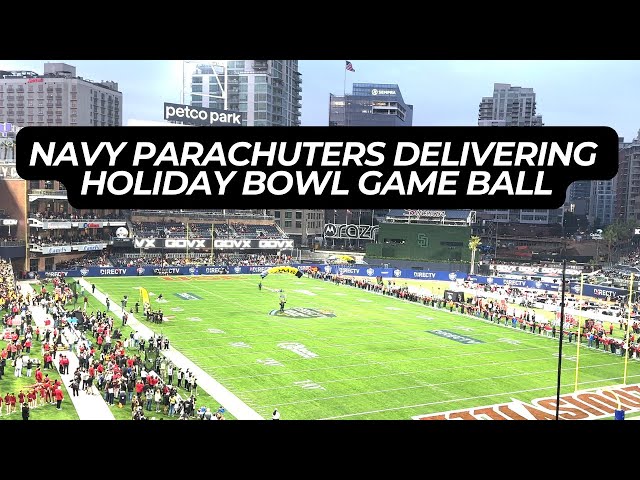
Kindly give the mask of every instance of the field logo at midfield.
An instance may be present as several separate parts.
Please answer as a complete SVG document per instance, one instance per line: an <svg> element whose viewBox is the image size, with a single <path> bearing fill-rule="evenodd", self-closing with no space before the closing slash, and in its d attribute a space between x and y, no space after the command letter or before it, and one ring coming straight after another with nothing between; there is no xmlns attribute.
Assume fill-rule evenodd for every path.
<svg viewBox="0 0 640 480"><path fill-rule="evenodd" d="M201 297L198 296L194 294L187 292L184 292L180 293L175 293L176 297L177 296L183 300L201 300Z"/></svg>
<svg viewBox="0 0 640 480"><path fill-rule="evenodd" d="M613 416L618 407L617 395L620 401L620 405L627 413L640 412L640 384L614 387L608 389L592 389L560 396L558 415L559 419L566 420L588 420L599 419ZM514 399L507 403L415 416L411 417L416 420L555 420L556 403L557 399L553 397L532 400L530 404Z"/></svg>
<svg viewBox="0 0 640 480"><path fill-rule="evenodd" d="M303 344L285 342L287 343L280 343L276 346L288 350L301 356L308 359L311 358L315 358L319 356L319 355L315 353L308 350Z"/></svg>
<svg viewBox="0 0 640 480"><path fill-rule="evenodd" d="M447 330L435 330L426 332L461 343L469 345L473 344L477 344L484 343L483 341L479 340L452 332Z"/></svg>
<svg viewBox="0 0 640 480"><path fill-rule="evenodd" d="M317 318L336 317L335 313L329 310L321 309L310 308L300 307L289 309L285 309L284 311L276 310L271 310L269 315L274 316L279 316L293 318Z"/></svg>

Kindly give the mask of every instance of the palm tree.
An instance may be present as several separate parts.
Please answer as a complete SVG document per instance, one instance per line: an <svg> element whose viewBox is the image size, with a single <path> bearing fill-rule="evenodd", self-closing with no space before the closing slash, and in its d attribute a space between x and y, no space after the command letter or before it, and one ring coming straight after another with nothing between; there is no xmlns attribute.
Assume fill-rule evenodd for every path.
<svg viewBox="0 0 640 480"><path fill-rule="evenodd" d="M612 245L617 241L619 237L618 230L615 225L609 225L603 233L603 239L606 241L608 249L608 260L611 264L611 259Z"/></svg>
<svg viewBox="0 0 640 480"><path fill-rule="evenodd" d="M472 236L469 241L469 248L471 251L471 261L470 274L474 274L475 261L475 257L476 251L478 247L481 243L481 240L479 236Z"/></svg>

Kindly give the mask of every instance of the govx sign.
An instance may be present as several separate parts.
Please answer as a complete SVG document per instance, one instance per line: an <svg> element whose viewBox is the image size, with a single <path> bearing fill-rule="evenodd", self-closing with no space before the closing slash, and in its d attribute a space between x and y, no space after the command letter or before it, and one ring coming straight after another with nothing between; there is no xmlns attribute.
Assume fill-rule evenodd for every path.
<svg viewBox="0 0 640 480"><path fill-rule="evenodd" d="M204 107L194 107L187 105L168 103L164 102L164 119L168 121L180 121L184 124L189 125L208 126L206 125L223 126L242 126L241 113Z"/></svg>
<svg viewBox="0 0 640 480"><path fill-rule="evenodd" d="M133 240L134 248L143 249L160 249L164 248L169 249L210 249L212 245L211 239L191 239L169 238L164 239L156 238L141 238L137 237ZM290 239L214 239L213 244L213 248L220 249L290 249L294 247L294 240Z"/></svg>

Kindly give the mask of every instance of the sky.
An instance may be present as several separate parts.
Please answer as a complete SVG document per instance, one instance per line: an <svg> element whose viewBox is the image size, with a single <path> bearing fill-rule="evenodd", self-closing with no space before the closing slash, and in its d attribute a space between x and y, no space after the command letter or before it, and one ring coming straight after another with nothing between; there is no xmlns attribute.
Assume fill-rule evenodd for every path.
<svg viewBox="0 0 640 480"><path fill-rule="evenodd" d="M640 61L530 61L459 61L427 61L351 60L356 72L347 72L347 93L352 83L397 83L405 101L414 105L414 126L454 126L477 125L478 106L483 96L491 96L494 82L533 88L536 93L537 111L547 126L578 126L599 125L613 127L627 142L637 137L640 126ZM125 61L57 60L76 66L78 75L95 81L110 80L118 82L123 96L124 120L163 120L163 102L181 103L182 63L178 61ZM343 94L345 78L345 60L302 60L299 65L302 76L302 126L328 125L328 93ZM0 70L23 69L43 73L44 60L17 61L5 62L0 59Z"/></svg>

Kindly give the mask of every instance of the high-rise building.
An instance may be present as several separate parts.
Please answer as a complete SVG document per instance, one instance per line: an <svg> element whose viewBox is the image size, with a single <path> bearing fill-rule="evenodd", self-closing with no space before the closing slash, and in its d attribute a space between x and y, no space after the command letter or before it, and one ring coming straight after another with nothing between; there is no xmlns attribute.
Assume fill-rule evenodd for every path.
<svg viewBox="0 0 640 480"><path fill-rule="evenodd" d="M398 84L358 83L353 83L351 94L335 95L330 93L329 104L329 126L384 126L391 127L412 126L413 116L413 106L405 102ZM343 209L339 210L327 209L324 213L327 223L340 224L358 224L373 225L375 214L374 210L351 209ZM343 248L364 247L369 240L343 239L331 239L331 245Z"/></svg>
<svg viewBox="0 0 640 480"><path fill-rule="evenodd" d="M604 227L614 222L615 218L616 204L616 194L617 188L616 183L617 177L611 180L601 180L591 181L591 186L589 212L589 221L594 227L599 228ZM632 143L624 142L624 138L619 137L619 163L624 163L624 149Z"/></svg>
<svg viewBox="0 0 640 480"><path fill-rule="evenodd" d="M122 93L118 91L118 84L110 81L95 82L76 76L76 67L62 63L45 63L43 75L28 71L0 71L0 122L7 122L21 127L28 126L122 126Z"/></svg>
<svg viewBox="0 0 640 480"><path fill-rule="evenodd" d="M243 126L300 126L302 81L297 60L231 60L225 62L227 70L227 110L241 112ZM220 98L225 88L223 75L214 63L207 63L203 61L196 64L194 69L189 69L190 98L184 100L195 107L206 107L224 109L224 101Z"/></svg>
<svg viewBox="0 0 640 480"><path fill-rule="evenodd" d="M637 138L629 144L623 145L619 152L619 165L618 172L613 181L615 186L615 197L614 220L640 220L640 130Z"/></svg>
<svg viewBox="0 0 640 480"><path fill-rule="evenodd" d="M46 63L43 74L27 71L0 71L0 225L7 228L0 228L0 255L13 260L16 271L29 270L34 271L55 269L57 265L88 255L98 255L114 235L114 229L127 225L123 212L114 209L78 210L69 204L64 183L57 180L23 180L18 178L15 167L16 132L23 126L122 126L123 95L118 90L118 84L110 81L94 82L77 76L75 66L59 63Z"/></svg>
<svg viewBox="0 0 640 480"><path fill-rule="evenodd" d="M543 126L542 116L536 114L536 95L532 88L526 88L495 82L493 96L489 97L483 97L479 107L478 126ZM526 209L520 210L497 209L493 210L482 210L478 212L478 218L488 220L497 223L537 224L554 224L563 222L563 209Z"/></svg>
<svg viewBox="0 0 640 480"><path fill-rule="evenodd" d="M507 84L495 83L493 97L483 97L479 107L478 126L543 126L542 117L536 114L536 95L532 88L524 88Z"/></svg>
<svg viewBox="0 0 640 480"><path fill-rule="evenodd" d="M353 83L352 94L340 95L330 94L329 103L329 126L411 126L413 117L413 106L405 103L398 85L392 84Z"/></svg>

